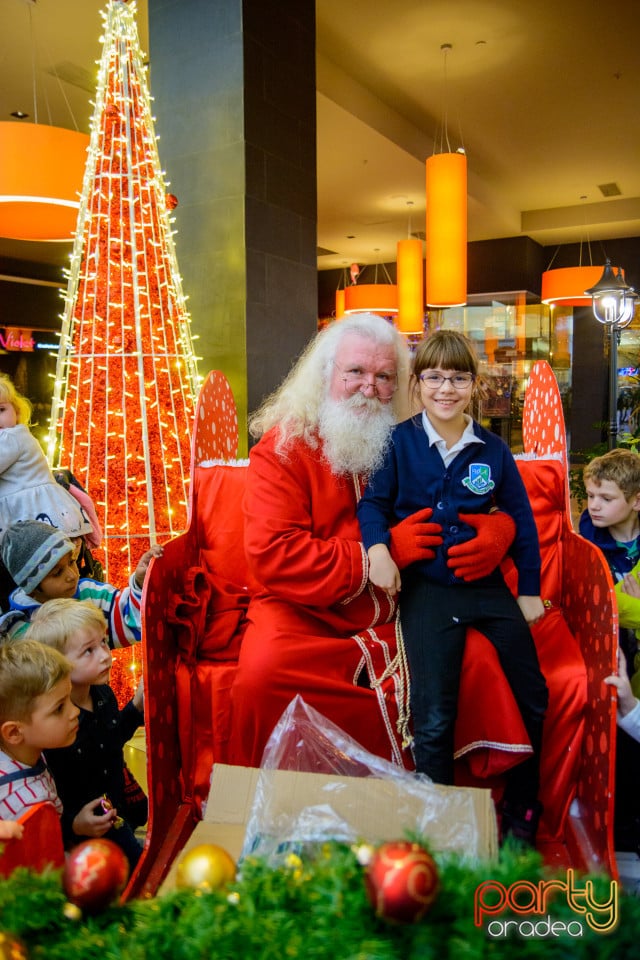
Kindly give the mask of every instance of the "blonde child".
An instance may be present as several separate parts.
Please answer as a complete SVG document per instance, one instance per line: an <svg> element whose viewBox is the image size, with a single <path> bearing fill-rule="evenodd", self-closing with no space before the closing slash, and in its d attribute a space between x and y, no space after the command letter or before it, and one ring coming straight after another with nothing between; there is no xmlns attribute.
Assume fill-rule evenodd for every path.
<svg viewBox="0 0 640 960"><path fill-rule="evenodd" d="M618 704L622 710L629 676L632 690L640 693L640 658L637 633L640 629L640 502L640 455L629 449L616 448L590 461L582 470L587 496L587 506L580 517L579 532L602 551L613 576L618 606L619 634L619 677L624 679L623 701ZM617 850L640 850L640 814L638 810L636 777L640 758L640 745L633 731L627 729L626 719L620 725L617 741L614 828L614 841Z"/></svg>
<svg viewBox="0 0 640 960"><path fill-rule="evenodd" d="M637 651L637 638L632 631L640 628L640 588L637 577L640 571L640 456L632 450L616 448L589 462L582 471L587 497L587 506L580 517L579 530L582 536L596 544L605 556L616 585L620 631L620 644L625 655L629 674L634 672L634 661Z"/></svg>
<svg viewBox="0 0 640 960"><path fill-rule="evenodd" d="M143 849L134 834L134 828L147 820L133 817L126 804L124 746L144 720L142 683L128 704L121 711L109 684L112 658L106 634L106 623L101 612L89 602L70 599L55 599L44 603L34 614L25 636L52 647L64 654L71 664L71 699L79 711L79 726L76 738L72 745L46 751L46 758L54 777L64 808L62 822L65 845L70 847L88 837L107 836L123 849L133 869ZM105 807L111 812L112 820L105 824Z"/></svg>
<svg viewBox="0 0 640 960"><path fill-rule="evenodd" d="M50 801L61 814L62 806L53 778L42 756L43 751L50 748L68 747L76 738L79 710L71 701L71 665L60 652L30 640L0 647L0 816L3 821L16 821L29 807L44 801ZM8 824L1 824L5 833Z"/></svg>
<svg viewBox="0 0 640 960"><path fill-rule="evenodd" d="M23 635L30 620L39 606L48 600L62 597L89 601L100 610L107 626L110 647L127 646L140 641L140 604L144 579L151 558L162 553L162 547L154 546L142 556L126 588L120 590L110 584L79 577L75 556L74 543L61 531L39 521L21 521L10 526L0 542L0 557L18 587L11 593L9 600L10 609L0 620L0 636L15 638Z"/></svg>
<svg viewBox="0 0 640 960"><path fill-rule="evenodd" d="M0 540L9 525L20 520L40 520L65 531L70 538L76 539L93 534L93 528L88 516L76 499L55 480L41 447L29 428L32 407L30 401L19 393L10 378L4 374L0 374Z"/></svg>

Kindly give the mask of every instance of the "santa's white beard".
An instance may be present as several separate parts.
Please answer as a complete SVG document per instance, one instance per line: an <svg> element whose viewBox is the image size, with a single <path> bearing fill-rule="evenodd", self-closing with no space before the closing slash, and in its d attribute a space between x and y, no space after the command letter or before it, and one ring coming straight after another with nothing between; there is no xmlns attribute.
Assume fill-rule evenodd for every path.
<svg viewBox="0 0 640 960"><path fill-rule="evenodd" d="M345 400L335 400L329 397L325 398L320 410L318 430L324 445L324 456L335 474L351 473L370 474L381 465L388 446L391 431L396 422L392 405L382 403L376 398L367 398L360 392Z"/></svg>

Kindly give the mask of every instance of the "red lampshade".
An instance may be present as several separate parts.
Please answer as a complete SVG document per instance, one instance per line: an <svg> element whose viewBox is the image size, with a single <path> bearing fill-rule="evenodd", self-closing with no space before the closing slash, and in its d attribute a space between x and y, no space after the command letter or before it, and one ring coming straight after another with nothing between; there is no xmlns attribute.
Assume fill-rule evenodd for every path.
<svg viewBox="0 0 640 960"><path fill-rule="evenodd" d="M375 284L357 284L348 286L345 290L345 314L365 312L375 313L386 316L398 313L398 293L397 286L393 284Z"/></svg>
<svg viewBox="0 0 640 960"><path fill-rule="evenodd" d="M427 305L434 307L445 307L463 305L466 301L467 289L467 159L463 153L443 153L430 156L426 162L426 285Z"/></svg>
<svg viewBox="0 0 640 960"><path fill-rule="evenodd" d="M89 140L87 135L66 129L39 124L12 122L0 122L0 236L29 241L71 241L75 233Z"/></svg>
<svg viewBox="0 0 640 960"><path fill-rule="evenodd" d="M340 320L344 316L345 310L345 289L344 288L336 290L335 301L335 316L336 320Z"/></svg>
<svg viewBox="0 0 640 960"><path fill-rule="evenodd" d="M604 268L603 264L596 266L582 266L553 269L542 273L541 303L575 307L591 305L592 297L584 292L597 283L602 275Z"/></svg>
<svg viewBox="0 0 640 960"><path fill-rule="evenodd" d="M422 333L424 328L424 295L422 241L418 239L408 239L397 242L397 276L398 310L396 325L399 331L406 334Z"/></svg>

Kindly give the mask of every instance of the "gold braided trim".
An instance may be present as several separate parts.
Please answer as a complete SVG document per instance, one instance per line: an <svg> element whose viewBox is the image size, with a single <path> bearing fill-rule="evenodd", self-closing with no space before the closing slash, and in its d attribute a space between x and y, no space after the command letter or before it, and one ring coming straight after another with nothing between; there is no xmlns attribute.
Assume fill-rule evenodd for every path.
<svg viewBox="0 0 640 960"><path fill-rule="evenodd" d="M362 574L361 581L355 592L351 595L339 602L343 606L348 604L361 594L367 585L369 574L369 565L368 556L363 544L359 544L362 560Z"/></svg>
<svg viewBox="0 0 640 960"><path fill-rule="evenodd" d="M389 678L393 680L396 705L399 719L396 725L398 732L405 727L408 722L405 718L407 714L407 681L406 672L402 666L402 658L397 655L391 659L388 645L377 636L374 630L370 628L366 632L366 636L369 640L374 642L383 655L385 664L385 668L380 676L376 676L371 653L367 646L367 640L364 635L353 635L352 637L361 649L371 688L376 695L379 708L391 747L393 762L400 766L404 766L402 755L402 751L407 745L403 739L402 746L398 746L398 740L391 721L382 685Z"/></svg>
<svg viewBox="0 0 640 960"><path fill-rule="evenodd" d="M533 754L533 749L530 744L509 744L496 741L482 740L478 740L472 742L454 753L454 759L457 759L477 749L486 748L498 750L507 753L528 753Z"/></svg>
<svg viewBox="0 0 640 960"><path fill-rule="evenodd" d="M397 652L396 658L399 664L399 675L402 679L403 690L402 707L399 711L397 726L398 732L401 736L403 749L410 747L414 741L410 729L411 714L410 709L410 675L401 625L399 609L396 614L395 629Z"/></svg>

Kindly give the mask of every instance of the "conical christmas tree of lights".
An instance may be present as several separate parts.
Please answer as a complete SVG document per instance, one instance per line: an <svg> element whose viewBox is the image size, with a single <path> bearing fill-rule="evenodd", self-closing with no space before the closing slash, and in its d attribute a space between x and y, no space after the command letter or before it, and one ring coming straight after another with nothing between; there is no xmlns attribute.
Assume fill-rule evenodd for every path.
<svg viewBox="0 0 640 960"><path fill-rule="evenodd" d="M106 7L104 42L75 242L71 259L53 397L48 451L50 463L70 468L95 503L104 538L97 556L104 562L106 581L122 586L149 545L164 542L186 528L191 434L195 399L199 384L196 363L174 245L169 212L178 201L167 191L160 166L150 107L150 97L135 22L135 4L115 0Z"/></svg>

